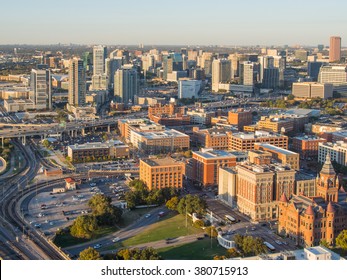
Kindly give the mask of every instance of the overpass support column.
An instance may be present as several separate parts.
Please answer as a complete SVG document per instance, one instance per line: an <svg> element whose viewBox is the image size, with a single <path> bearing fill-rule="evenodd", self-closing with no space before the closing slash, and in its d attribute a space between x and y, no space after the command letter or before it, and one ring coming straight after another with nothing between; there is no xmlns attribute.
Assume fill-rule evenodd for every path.
<svg viewBox="0 0 347 280"><path fill-rule="evenodd" d="M2 137L2 148L4 148L4 137Z"/></svg>
<svg viewBox="0 0 347 280"><path fill-rule="evenodd" d="M23 136L22 141L22 143L25 147L26 143L26 136Z"/></svg>
<svg viewBox="0 0 347 280"><path fill-rule="evenodd" d="M111 128L109 124L107 127L107 132L110 133L111 132Z"/></svg>
<svg viewBox="0 0 347 280"><path fill-rule="evenodd" d="M81 135L84 136L85 136L85 128L82 128L81 131Z"/></svg>

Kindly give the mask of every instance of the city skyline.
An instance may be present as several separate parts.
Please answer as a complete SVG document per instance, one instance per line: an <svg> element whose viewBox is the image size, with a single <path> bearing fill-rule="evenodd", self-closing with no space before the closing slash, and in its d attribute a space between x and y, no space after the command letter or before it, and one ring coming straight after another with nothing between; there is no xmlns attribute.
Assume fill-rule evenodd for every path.
<svg viewBox="0 0 347 280"><path fill-rule="evenodd" d="M84 1L82 6L80 1L68 2L64 0L58 4L37 0L35 6L25 1L7 2L2 4L3 11L7 11L0 20L0 27L1 33L0 44L70 44L102 44L109 45L120 44L130 45L142 43L146 45L280 45L288 44L313 45L321 44L328 45L330 36L347 37L344 27L347 21L343 14L347 4L341 1L335 0L329 2L329 7L340 7L332 13L326 14L323 1L292 1L291 6L272 0L267 1L267 5L253 0L240 3L233 1L226 3L220 0L213 1L213 7L210 1L205 0L197 2L177 0L174 6L165 1L150 0L144 5L140 2L136 5L130 6L123 2L117 1L106 1L98 2L99 12L95 12L96 8L91 1ZM33 30L41 30L34 34Z"/></svg>

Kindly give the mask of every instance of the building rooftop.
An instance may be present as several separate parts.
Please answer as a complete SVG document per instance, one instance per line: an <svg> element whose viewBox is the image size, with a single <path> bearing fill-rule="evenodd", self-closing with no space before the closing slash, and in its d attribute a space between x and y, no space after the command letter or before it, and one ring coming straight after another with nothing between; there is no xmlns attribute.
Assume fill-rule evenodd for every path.
<svg viewBox="0 0 347 280"><path fill-rule="evenodd" d="M114 146L119 147L128 147L127 145L123 144L123 142L116 140L117 141L101 142L94 142L82 144L69 145L68 147L69 147L73 150L79 150L92 149L109 148Z"/></svg>
<svg viewBox="0 0 347 280"><path fill-rule="evenodd" d="M140 159L144 162L149 165L153 167L156 166L173 166L185 164L183 162L177 161L171 158L165 158L155 159L151 158L149 159Z"/></svg>
<svg viewBox="0 0 347 280"><path fill-rule="evenodd" d="M184 136L189 137L189 136L183 133L173 129L167 129L169 130L159 131L141 132L134 132L148 139L160 139L178 137L182 137Z"/></svg>
<svg viewBox="0 0 347 280"><path fill-rule="evenodd" d="M283 135L278 134L265 131L257 131L255 132L244 133L242 132L238 133L234 133L233 136L234 137L244 139L255 139L260 138L277 137L282 137Z"/></svg>
<svg viewBox="0 0 347 280"><path fill-rule="evenodd" d="M235 158L238 156L233 153L234 152L229 152L222 150L204 149L200 150L202 151L194 151L193 154L196 154L206 159L210 159L227 158L231 158L229 157Z"/></svg>
<svg viewBox="0 0 347 280"><path fill-rule="evenodd" d="M274 152L283 154L288 155L297 155L297 153L281 148L278 147L270 144L264 143L255 143L256 145L272 151L274 151Z"/></svg>

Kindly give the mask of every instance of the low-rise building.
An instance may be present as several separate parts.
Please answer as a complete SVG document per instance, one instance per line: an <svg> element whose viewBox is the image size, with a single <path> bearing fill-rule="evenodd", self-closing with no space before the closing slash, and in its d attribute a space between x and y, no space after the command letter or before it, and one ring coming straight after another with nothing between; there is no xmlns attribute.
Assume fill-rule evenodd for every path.
<svg viewBox="0 0 347 280"><path fill-rule="evenodd" d="M288 137L284 135L276 134L268 132L262 131L257 131L253 133L234 133L230 136L229 143L229 150L235 150L248 151L254 149L254 143L258 142L261 143L268 143L276 146L281 148L288 149Z"/></svg>
<svg viewBox="0 0 347 280"><path fill-rule="evenodd" d="M174 188L182 188L183 184L183 176L185 173L185 164L182 162L176 161L170 158L165 158L161 159L140 159L140 180L144 181L149 189Z"/></svg>
<svg viewBox="0 0 347 280"><path fill-rule="evenodd" d="M340 141L335 143L327 142L323 143L319 143L318 152L318 162L320 163L324 163L327 157L328 154L333 162L334 161L339 164L345 166L347 166L347 143Z"/></svg>
<svg viewBox="0 0 347 280"><path fill-rule="evenodd" d="M299 154L270 144L264 143L255 143L254 146L255 150L259 150L266 151L272 154L272 158L281 163L284 165L289 165L292 169L297 170L301 169L300 168L300 161Z"/></svg>
<svg viewBox="0 0 347 280"><path fill-rule="evenodd" d="M293 150L299 154L301 159L316 158L318 157L318 151L319 143L323 143L327 141L323 138L318 137L314 136L299 136L297 137L293 137Z"/></svg>
<svg viewBox="0 0 347 280"><path fill-rule="evenodd" d="M286 133L290 132L294 130L294 121L292 118L288 118L283 116L273 116L267 117L263 116L258 122L257 125L258 129L263 130L270 131L276 133Z"/></svg>
<svg viewBox="0 0 347 280"><path fill-rule="evenodd" d="M237 126L240 131L244 130L244 126L251 125L252 123L252 112L241 109L236 109L238 110L233 110L229 111L228 116L228 120L229 124Z"/></svg>
<svg viewBox="0 0 347 280"><path fill-rule="evenodd" d="M35 105L32 100L28 99L6 99L8 100L4 100L4 107L7 112L15 112L31 110L35 110Z"/></svg>
<svg viewBox="0 0 347 280"><path fill-rule="evenodd" d="M236 166L237 162L243 161L247 159L247 154L245 153L234 151L230 151L207 149L203 149L200 151L194 151L192 157L192 170L191 179L192 179L198 182L203 186L217 185L219 176L219 167L232 167Z"/></svg>
<svg viewBox="0 0 347 280"><path fill-rule="evenodd" d="M215 112L211 111L208 111L204 109L194 109L196 110L191 110L187 111L187 116L188 114L191 118L191 122L192 124L209 125L211 122L211 118L215 116Z"/></svg>
<svg viewBox="0 0 347 280"><path fill-rule="evenodd" d="M307 82L304 82L300 83L293 83L292 89L292 93L296 98L305 99L321 98L324 99L332 98L333 96L333 84L331 83L327 83Z"/></svg>
<svg viewBox="0 0 347 280"><path fill-rule="evenodd" d="M215 150L227 150L229 146L229 136L232 132L231 130L222 128L203 129L199 129L198 127L194 128L193 129L193 135L191 140L197 147L211 148Z"/></svg>
<svg viewBox="0 0 347 280"><path fill-rule="evenodd" d="M190 140L189 136L183 133L173 129L168 129L161 131L149 131L151 132L136 131L132 130L130 133L130 141L133 146L144 152L148 154L167 153L171 152L175 152L184 150L188 150L190 146Z"/></svg>
<svg viewBox="0 0 347 280"><path fill-rule="evenodd" d="M119 141L104 142L106 143L97 142L81 144L77 144L68 146L67 153L68 151L68 156L72 162L83 161L89 161L99 159L105 159L103 160L114 158L125 158L129 157L130 149L129 151L129 146L125 145Z"/></svg>
<svg viewBox="0 0 347 280"><path fill-rule="evenodd" d="M312 197L316 196L316 179L314 175L304 173L299 171L300 172L297 172L295 176L296 186L295 194L298 195L302 195L310 197Z"/></svg>

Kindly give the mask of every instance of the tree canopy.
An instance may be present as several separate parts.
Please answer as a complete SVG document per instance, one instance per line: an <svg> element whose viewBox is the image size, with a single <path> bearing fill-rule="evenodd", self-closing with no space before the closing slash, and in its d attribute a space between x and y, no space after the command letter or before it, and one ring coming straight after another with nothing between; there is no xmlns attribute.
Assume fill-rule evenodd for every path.
<svg viewBox="0 0 347 280"><path fill-rule="evenodd" d="M122 214L122 210L112 205L112 198L102 194L96 194L89 200L88 205L92 210L92 214L97 218L99 226L100 225L110 225L110 226L114 225L120 221Z"/></svg>
<svg viewBox="0 0 347 280"><path fill-rule="evenodd" d="M89 247L80 252L78 260L101 260L101 257L98 251L90 247Z"/></svg>
<svg viewBox="0 0 347 280"><path fill-rule="evenodd" d="M82 238L89 239L91 238L93 233L98 227L97 221L95 217L91 215L81 215L83 216L78 216L74 222L73 223L70 229L70 234L75 237L78 238Z"/></svg>
<svg viewBox="0 0 347 280"><path fill-rule="evenodd" d="M161 259L156 250L150 247L149 248L139 249L140 248L128 249L123 249L119 251L116 255L116 259L121 260L159 260Z"/></svg>
<svg viewBox="0 0 347 280"><path fill-rule="evenodd" d="M189 194L182 198L181 198L177 206L177 211L181 214L185 214L186 212L190 214L196 213L199 215L201 215L205 213L207 206L207 204L205 200L196 195L191 195Z"/></svg>
<svg viewBox="0 0 347 280"><path fill-rule="evenodd" d="M336 245L338 246L345 251L347 251L347 230L343 230L337 237L336 240Z"/></svg>

